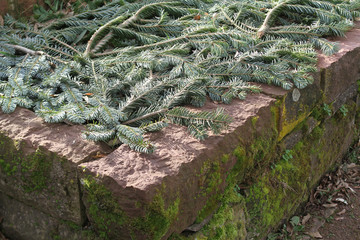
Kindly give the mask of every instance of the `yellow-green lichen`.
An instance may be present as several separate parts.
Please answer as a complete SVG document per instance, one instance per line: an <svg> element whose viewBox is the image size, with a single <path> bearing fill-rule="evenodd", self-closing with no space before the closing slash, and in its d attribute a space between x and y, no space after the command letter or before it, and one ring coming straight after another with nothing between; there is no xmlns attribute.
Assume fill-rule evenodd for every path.
<svg viewBox="0 0 360 240"><path fill-rule="evenodd" d="M254 129L256 126L256 124L259 118L259 116L255 116L251 118L252 126Z"/></svg>
<svg viewBox="0 0 360 240"><path fill-rule="evenodd" d="M309 116L311 112L309 111L304 111L292 119L291 120L287 119L291 117L288 115L285 105L285 103L282 107L282 109L281 114L282 118L280 122L280 129L278 137L278 139L276 140L280 141L288 134L294 130L298 124L302 122Z"/></svg>

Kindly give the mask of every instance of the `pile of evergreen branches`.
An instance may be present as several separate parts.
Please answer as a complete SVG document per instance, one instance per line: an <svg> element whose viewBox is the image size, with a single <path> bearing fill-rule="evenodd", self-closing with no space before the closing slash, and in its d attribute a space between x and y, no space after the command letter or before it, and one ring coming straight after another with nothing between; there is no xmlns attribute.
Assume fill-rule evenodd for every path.
<svg viewBox="0 0 360 240"><path fill-rule="evenodd" d="M87 139L115 144L124 143L138 151L148 153L153 151L154 146L142 137L145 132L161 130L169 123L185 125L193 136L202 139L206 137L209 130L217 133L230 122L230 118L219 109L213 112L191 111L181 106L190 105L201 107L208 99L228 104L234 98L244 99L248 92L257 92L258 88L250 83L259 82L277 85L287 89L294 87L303 88L313 82L309 72L315 71L316 54L315 49L321 49L326 55L336 52L336 46L323 38L330 36L342 36L352 25L354 20L359 14L360 0L282 0L278 1L244 0L240 1L230 0L217 1L197 0L131 1L117 0L100 8L42 24L29 24L18 21L9 16L5 17L4 24L0 28L0 104L3 112L10 113L18 106L32 109L47 122L62 122L80 124L87 124L88 130L83 134Z"/></svg>

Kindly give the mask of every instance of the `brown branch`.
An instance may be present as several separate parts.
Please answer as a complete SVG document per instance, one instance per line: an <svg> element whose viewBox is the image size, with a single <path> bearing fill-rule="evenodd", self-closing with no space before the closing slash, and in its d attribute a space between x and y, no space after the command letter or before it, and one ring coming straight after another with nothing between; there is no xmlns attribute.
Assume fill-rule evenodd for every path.
<svg viewBox="0 0 360 240"><path fill-rule="evenodd" d="M17 45L8 44L4 44L7 46L15 49L16 50L17 50L30 55L43 55L46 54L42 51L36 51L29 49L28 48Z"/></svg>
<svg viewBox="0 0 360 240"><path fill-rule="evenodd" d="M135 122L138 121L148 118L153 117L157 115L159 115L166 112L167 111L169 110L167 109L164 109L154 112L146 114L137 118L132 119L122 123L122 124L127 125Z"/></svg>

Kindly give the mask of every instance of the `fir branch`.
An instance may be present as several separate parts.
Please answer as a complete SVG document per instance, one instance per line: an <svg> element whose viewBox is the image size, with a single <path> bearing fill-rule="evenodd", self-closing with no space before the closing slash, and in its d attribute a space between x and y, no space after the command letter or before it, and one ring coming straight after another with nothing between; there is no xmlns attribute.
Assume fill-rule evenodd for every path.
<svg viewBox="0 0 360 240"><path fill-rule="evenodd" d="M167 109L162 109L160 110L146 114L142 116L126 121L121 124L128 125L129 125L135 122L136 122L146 119L156 117L165 113L169 110Z"/></svg>
<svg viewBox="0 0 360 240"><path fill-rule="evenodd" d="M229 124L230 118L220 110L209 112L188 110L184 105L203 106L207 100L228 104L235 98L244 99L247 93L259 91L249 82L259 82L278 85L286 89L293 87L302 88L312 83L310 72L315 69L316 48L327 54L333 54L337 46L323 38L330 36L342 36L350 28L355 17L359 15L359 4L355 2L334 2L330 0L315 1L283 0L271 2L261 0L247 1L225 0L216 4L209 1L167 0L159 2L154 0L142 1L127 1L110 3L100 8L55 21L46 26L25 24L6 16L0 30L0 106L4 112L11 112L19 105L33 110L48 122L82 123L94 121L83 134L87 139L128 145L135 150L148 153L154 150L154 146L144 138L143 133L150 131L158 131L170 123L187 126L190 134L202 140L211 131L217 134Z"/></svg>
<svg viewBox="0 0 360 240"><path fill-rule="evenodd" d="M61 41L58 39L54 37L51 37L51 39L61 44L70 49L74 52L78 54L78 55L82 55L81 54L79 51L68 44L62 41Z"/></svg>
<svg viewBox="0 0 360 240"><path fill-rule="evenodd" d="M270 21L272 21L275 15L277 15L279 11L287 2L288 1L279 1L277 5L276 3L276 6L269 10L267 14L266 13L266 17L257 32L257 36L258 38L262 38L266 33L270 27Z"/></svg>

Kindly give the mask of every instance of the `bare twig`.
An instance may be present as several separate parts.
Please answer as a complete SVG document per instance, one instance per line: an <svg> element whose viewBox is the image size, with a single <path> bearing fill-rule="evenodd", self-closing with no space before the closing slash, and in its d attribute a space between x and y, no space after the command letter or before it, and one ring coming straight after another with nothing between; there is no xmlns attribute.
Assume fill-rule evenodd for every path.
<svg viewBox="0 0 360 240"><path fill-rule="evenodd" d="M122 123L122 124L127 125L135 122L138 121L152 117L159 115L166 112L167 111L169 110L167 109L163 109L161 110L147 114L144 115L137 118L132 119Z"/></svg>
<svg viewBox="0 0 360 240"><path fill-rule="evenodd" d="M30 55L43 55L46 54L42 51L36 51L29 49L28 48L17 45L8 44L4 44L7 46L15 49L16 50L17 50Z"/></svg>

